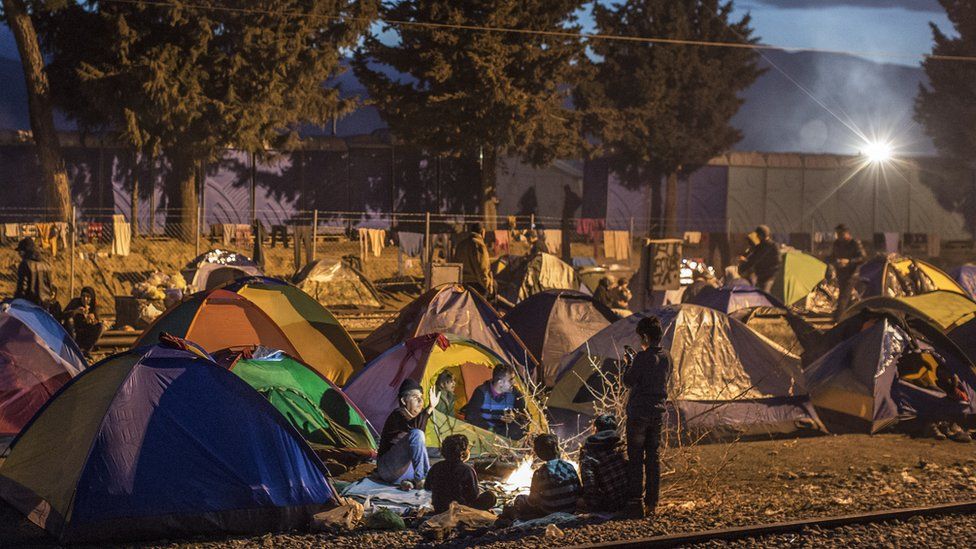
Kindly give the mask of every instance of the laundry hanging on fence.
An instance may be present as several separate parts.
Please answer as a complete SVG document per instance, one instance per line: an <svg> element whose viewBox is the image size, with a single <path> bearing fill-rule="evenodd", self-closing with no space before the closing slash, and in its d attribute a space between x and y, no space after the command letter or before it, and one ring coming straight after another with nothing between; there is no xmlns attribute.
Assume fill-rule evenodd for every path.
<svg viewBox="0 0 976 549"><path fill-rule="evenodd" d="M37 223L38 238L41 249L50 250L52 257L57 257L59 236L58 238L58 228L56 223Z"/></svg>
<svg viewBox="0 0 976 549"><path fill-rule="evenodd" d="M626 230L609 230L604 232L604 248L606 257L623 260L630 258L630 232Z"/></svg>
<svg viewBox="0 0 976 549"><path fill-rule="evenodd" d="M117 214L113 216L113 231L112 254L122 256L128 256L130 252L131 238L131 228L129 223L125 221L125 215Z"/></svg>
<svg viewBox="0 0 976 549"><path fill-rule="evenodd" d="M941 254L941 236L936 234L929 234L927 240L927 255L931 258L939 257Z"/></svg>
<svg viewBox="0 0 976 549"><path fill-rule="evenodd" d="M508 255L510 252L510 232L507 230L495 230L494 235L495 239L494 244L494 251L496 255Z"/></svg>
<svg viewBox="0 0 976 549"><path fill-rule="evenodd" d="M544 229L542 232L544 236L544 239L550 252L555 255L560 255L562 247L562 230L558 229Z"/></svg>
<svg viewBox="0 0 976 549"><path fill-rule="evenodd" d="M358 231L360 242L360 248L361 256L364 257L371 253L374 257L380 257L385 244L385 229L370 229L360 228Z"/></svg>
<svg viewBox="0 0 976 549"><path fill-rule="evenodd" d="M421 255L423 247L423 233L405 232L399 231L397 235L399 242L399 248L406 256L416 257Z"/></svg>

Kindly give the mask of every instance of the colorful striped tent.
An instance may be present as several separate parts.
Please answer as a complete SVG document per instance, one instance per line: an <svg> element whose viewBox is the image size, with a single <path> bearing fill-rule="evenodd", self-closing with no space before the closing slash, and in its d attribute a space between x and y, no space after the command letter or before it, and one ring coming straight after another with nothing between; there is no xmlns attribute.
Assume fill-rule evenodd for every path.
<svg viewBox="0 0 976 549"><path fill-rule="evenodd" d="M375 431L352 401L333 383L305 363L281 351L260 347L241 351L228 350L216 353L214 357L218 364L227 368L268 399L277 410L282 413L313 447L317 446L364 451L368 453L376 452L377 444Z"/></svg>
<svg viewBox="0 0 976 549"><path fill-rule="evenodd" d="M16 435L51 396L73 377L79 374L87 366L78 349L64 331L45 311L26 301L16 300L12 304L0 306L0 438Z"/></svg>
<svg viewBox="0 0 976 549"><path fill-rule="evenodd" d="M161 315L143 334L135 346L156 341L161 333L165 332L194 341L209 352L215 352L222 349L260 345L281 350L303 361L334 383L342 384L363 365L362 355L350 336L330 312L295 286L279 280L263 277L252 277L238 280L220 288L194 294L182 303Z"/></svg>
<svg viewBox="0 0 976 549"><path fill-rule="evenodd" d="M500 443L510 446L513 442L466 422L456 416L477 387L490 379L493 366L504 362L501 357L479 343L453 335L429 334L403 342L369 363L345 386L345 394L357 404L371 424L381 428L390 414L398 405L398 389L404 379L411 378L419 382L425 394L435 384L437 376L444 370L452 372L457 382L454 415L450 418L436 410L428 423L426 440L429 447L438 448L444 437L453 434L466 434L471 442L472 456L492 452L495 444ZM541 428L546 425L542 410L527 392L520 380L515 383L524 396L532 422Z"/></svg>
<svg viewBox="0 0 976 549"><path fill-rule="evenodd" d="M62 543L97 542L207 534L255 534L304 526L313 514L334 501L335 493L324 466L283 416L242 380L215 364L206 354L183 342L172 346L159 345L115 355L83 372L47 403L12 443L10 454L0 468L0 497Z"/></svg>

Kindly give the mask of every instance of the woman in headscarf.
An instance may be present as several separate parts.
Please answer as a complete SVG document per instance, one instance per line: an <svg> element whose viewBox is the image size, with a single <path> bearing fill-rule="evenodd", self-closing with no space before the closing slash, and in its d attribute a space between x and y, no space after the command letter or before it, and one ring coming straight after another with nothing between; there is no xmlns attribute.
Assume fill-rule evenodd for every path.
<svg viewBox="0 0 976 549"><path fill-rule="evenodd" d="M104 328L97 311L96 294L92 287L87 286L81 289L80 296L71 300L65 310L63 316L63 323L67 331L72 337L86 356L90 354L102 333Z"/></svg>

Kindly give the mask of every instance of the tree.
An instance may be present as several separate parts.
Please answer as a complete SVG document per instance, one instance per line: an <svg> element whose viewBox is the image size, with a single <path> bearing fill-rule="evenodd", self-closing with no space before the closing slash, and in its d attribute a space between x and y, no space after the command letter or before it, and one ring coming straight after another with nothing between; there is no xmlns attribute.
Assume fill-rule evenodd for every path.
<svg viewBox="0 0 976 549"><path fill-rule="evenodd" d="M61 154L60 144L54 122L50 88L38 39L31 13L31 6L23 0L2 0L3 11L0 15L8 24L15 38L24 73L27 90L29 114L33 139L35 143L44 191L45 208L52 212L53 219L69 222L71 207L70 192L66 170ZM58 1L41 4L47 9L58 8Z"/></svg>
<svg viewBox="0 0 976 549"><path fill-rule="evenodd" d="M971 162L976 152L976 89L972 86L976 75L976 64L929 57L921 63L930 84L921 84L915 106L915 116L941 153L947 157L965 162ZM949 38L935 24L931 24L935 44L931 53L936 56L970 56L976 49L976 0L940 0L958 36Z"/></svg>
<svg viewBox="0 0 976 549"><path fill-rule="evenodd" d="M268 0L246 3L246 8L228 8L225 2L206 0L190 2L171 0L166 3L119 3L91 1L54 13L45 25L45 42L53 55L51 70L57 77L57 96L68 112L86 126L100 126L115 131L136 149L150 155L162 154L166 164L167 229L189 237L196 228L198 176L202 162L216 159L228 145L262 155L268 147L288 148L296 144L302 123L323 124L351 109L353 101L341 99L337 89L323 85L341 70L341 50L354 46L375 16L378 0Z"/></svg>
<svg viewBox="0 0 976 549"><path fill-rule="evenodd" d="M573 37L403 24L394 22L426 22L483 27L578 32L573 14L584 2L580 0L403 0L384 7L382 15L387 22L383 32L397 31L396 43L389 44L376 35L367 37L353 60L354 70L395 135L405 141L444 155L481 157L480 203L487 218L494 205L497 160L500 154L515 154L535 165L545 165L561 155L576 154L579 144L578 116L565 106L569 93L566 86L573 82L577 63L585 51L579 38ZM390 68L401 75L389 75Z"/></svg>
<svg viewBox="0 0 976 549"><path fill-rule="evenodd" d="M577 105L585 114L585 127L601 141L615 171L632 185L649 181L658 186L662 176L667 179L663 231L672 237L676 231L677 188L679 177L689 174L717 154L724 152L741 138L740 132L731 126L730 121L742 104L739 93L752 85L762 72L757 65L757 53L750 49L595 39L589 45L600 59L592 64L593 77L578 87L575 94ZM731 21L732 3L715 0L629 0L609 6L594 4L594 15L598 34L723 42L756 43L748 14L738 21ZM656 200L652 198L652 221L657 218Z"/></svg>

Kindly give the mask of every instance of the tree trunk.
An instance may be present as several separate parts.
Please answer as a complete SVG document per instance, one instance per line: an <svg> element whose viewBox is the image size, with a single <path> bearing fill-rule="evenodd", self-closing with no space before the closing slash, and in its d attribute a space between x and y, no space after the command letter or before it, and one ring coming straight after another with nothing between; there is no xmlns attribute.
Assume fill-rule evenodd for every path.
<svg viewBox="0 0 976 549"><path fill-rule="evenodd" d="M61 154L59 141L54 124L49 85L47 78L36 32L32 21L23 0L2 0L5 18L14 35L21 60L27 89L29 112L33 138L36 145L44 190L45 206L55 220L68 222L71 210L69 184Z"/></svg>
<svg viewBox="0 0 976 549"><path fill-rule="evenodd" d="M133 178L133 182L131 194L130 209L131 237L134 241L139 235L139 220L138 216L139 208L139 194L140 190L141 166L139 154L133 151L131 157L131 173Z"/></svg>
<svg viewBox="0 0 976 549"><path fill-rule="evenodd" d="M649 238L660 238L663 234L661 221L662 219L662 206L661 202L662 180L660 175L655 173L650 176L649 181L650 188L649 215L647 229Z"/></svg>
<svg viewBox="0 0 976 549"><path fill-rule="evenodd" d="M173 151L165 153L170 165L170 170L166 177L167 210L166 215L166 232L167 236L179 238L191 243L195 241L197 226L197 178L196 174L197 162L192 155L186 154L181 151Z"/></svg>
<svg viewBox="0 0 976 549"><path fill-rule="evenodd" d="M482 151L481 170L481 203L484 222L484 228L489 231L494 231L497 227L497 207L496 182L498 151L492 146L485 146Z"/></svg>
<svg viewBox="0 0 976 549"><path fill-rule="evenodd" d="M663 236L670 238L677 238L677 206L678 172L671 172L667 177L665 200L665 207L663 229Z"/></svg>

